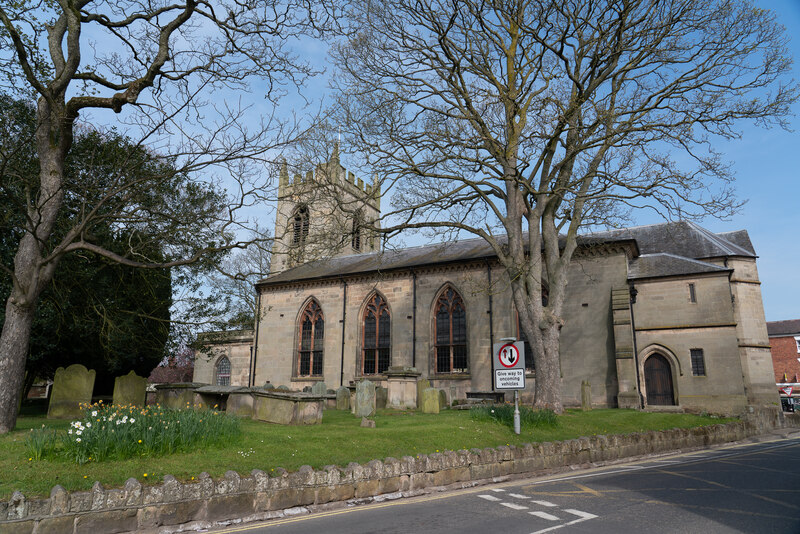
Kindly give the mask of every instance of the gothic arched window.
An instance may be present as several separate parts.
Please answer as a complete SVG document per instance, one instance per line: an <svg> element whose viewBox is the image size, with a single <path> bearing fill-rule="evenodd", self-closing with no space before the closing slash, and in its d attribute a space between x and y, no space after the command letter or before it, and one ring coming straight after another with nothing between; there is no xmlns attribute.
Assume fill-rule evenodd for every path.
<svg viewBox="0 0 800 534"><path fill-rule="evenodd" d="M302 247L305 243L308 237L310 220L307 206L301 206L296 209L292 219L292 227L293 231L292 242L294 246Z"/></svg>
<svg viewBox="0 0 800 534"><path fill-rule="evenodd" d="M390 331L390 314L386 302L377 292L369 301L364 311L363 320L363 345L362 350L361 373L365 375L379 374L384 372L389 368L391 359L390 352L391 348Z"/></svg>
<svg viewBox="0 0 800 534"><path fill-rule="evenodd" d="M299 324L300 333L297 360L297 376L323 376L323 350L324 328L324 318L320 306L315 300L310 300L301 314Z"/></svg>
<svg viewBox="0 0 800 534"><path fill-rule="evenodd" d="M231 364L228 358L224 356L218 360L215 366L215 379L214 381L215 385L221 385L226 386L230 385L231 369Z"/></svg>
<svg viewBox="0 0 800 534"><path fill-rule="evenodd" d="M466 314L463 299L452 287L446 286L437 299L434 308L435 369L437 373L464 373L468 371Z"/></svg>

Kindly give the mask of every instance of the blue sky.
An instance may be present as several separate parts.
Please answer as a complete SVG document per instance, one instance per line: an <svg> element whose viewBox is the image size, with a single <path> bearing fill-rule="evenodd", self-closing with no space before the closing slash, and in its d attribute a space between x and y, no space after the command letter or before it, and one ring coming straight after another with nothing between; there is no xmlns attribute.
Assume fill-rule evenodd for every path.
<svg viewBox="0 0 800 534"><path fill-rule="evenodd" d="M800 141L800 102L794 106L794 115L791 119L791 133L775 127L769 130L755 127L746 128L741 139L718 146L734 169L737 177L736 188L740 199L747 201L739 214L727 221L708 218L700 223L715 233L743 229L748 231L759 258L758 266L767 321L800 319L800 278L796 275L800 262ZM800 81L800 0L756 0L757 4L775 12L791 40L790 47L795 60L794 78ZM311 40L299 40L293 44L297 53L318 66L325 67L326 44ZM270 106L258 96L258 88L253 86L251 94L238 94L250 103L255 116L260 112L268 113ZM311 81L301 92L316 99L324 94L325 79L332 74L329 68L327 74ZM293 109L299 113L313 112L320 100L313 100L309 107L302 109L303 101L293 94L282 103L281 108ZM274 210L268 209L258 217L261 225L271 229L274 224ZM643 212L635 223L646 224L657 222L650 212ZM408 245L418 244L413 237L404 240Z"/></svg>
<svg viewBox="0 0 800 534"><path fill-rule="evenodd" d="M767 130L754 127L746 129L741 139L731 143L724 150L735 170L737 178L736 187L739 197L747 201L740 214L729 221L707 219L700 224L715 232L747 229L759 258L758 266L766 317L768 321L800 319L800 208L800 116L800 103L794 105L794 115L791 119L792 133L776 128ZM777 13L779 21L784 25L791 40L790 47L795 60L793 77L800 81L800 0L760 0L759 4Z"/></svg>

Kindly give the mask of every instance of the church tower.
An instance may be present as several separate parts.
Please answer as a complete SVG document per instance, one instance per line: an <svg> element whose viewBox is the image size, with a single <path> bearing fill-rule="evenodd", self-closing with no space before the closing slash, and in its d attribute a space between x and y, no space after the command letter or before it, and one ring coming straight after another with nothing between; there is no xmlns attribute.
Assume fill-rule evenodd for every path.
<svg viewBox="0 0 800 534"><path fill-rule="evenodd" d="M376 178L372 184L366 184L340 164L337 144L329 161L302 175L296 173L291 180L285 162L280 172L279 191L271 268L270 274L275 274L312 260L355 254L373 252L380 247L378 236L369 230L379 224L380 210L380 189Z"/></svg>

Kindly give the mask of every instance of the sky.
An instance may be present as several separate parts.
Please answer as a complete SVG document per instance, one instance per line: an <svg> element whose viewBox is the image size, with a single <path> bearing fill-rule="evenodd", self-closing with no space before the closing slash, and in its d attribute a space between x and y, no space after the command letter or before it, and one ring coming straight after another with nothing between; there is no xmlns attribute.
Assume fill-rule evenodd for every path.
<svg viewBox="0 0 800 534"><path fill-rule="evenodd" d="M776 128L768 130L754 126L745 129L741 138L718 146L735 171L737 196L746 203L737 215L726 221L710 218L700 221L701 225L716 233L744 229L748 231L758 257L758 265L766 318L770 321L800 318L800 278L797 273L800 263L800 135L800 102L793 107L794 116L790 118L792 132ZM800 0L756 0L757 4L776 13L779 21L785 26L790 40L790 49L794 58L793 77L800 81ZM320 67L325 65L325 44L311 40L306 40L295 43L296 52ZM322 96L325 83L318 79L302 90ZM259 222L264 227L272 229L274 225L274 210L265 211ZM660 222L644 211L639 217L633 216L637 224ZM253 97L254 111L256 115L266 103ZM282 104L289 110L302 101L290 98ZM413 239L405 241L408 245L418 244Z"/></svg>
<svg viewBox="0 0 800 534"><path fill-rule="evenodd" d="M767 322L800 318L800 182L800 102L793 106L794 116L790 118L791 132L777 127L766 129L754 126L745 128L740 139L716 146L732 166L736 176L735 188L739 199L747 201L740 212L728 220L707 218L699 223L715 233L746 229L758 256L758 267ZM795 60L793 67L793 79L800 81L800 0L756 0L757 4L776 13L778 22L784 25L790 41L790 51ZM317 63L325 54L324 45L311 42L301 51ZM633 217L636 224L649 224L660 222L649 211ZM422 244L412 237L404 240L407 245ZM266 220L269 228L275 223Z"/></svg>
<svg viewBox="0 0 800 534"><path fill-rule="evenodd" d="M717 232L747 229L758 257L758 267L766 318L769 321L800 319L800 103L795 103L790 133L778 128L767 130L755 127L745 129L741 139L730 143L722 149L736 172L736 188L739 198L747 201L740 213L729 221L706 219L700 225ZM800 0L759 0L760 5L773 11L778 15L778 21L784 25L791 40L790 47L794 60L793 77L800 81Z"/></svg>

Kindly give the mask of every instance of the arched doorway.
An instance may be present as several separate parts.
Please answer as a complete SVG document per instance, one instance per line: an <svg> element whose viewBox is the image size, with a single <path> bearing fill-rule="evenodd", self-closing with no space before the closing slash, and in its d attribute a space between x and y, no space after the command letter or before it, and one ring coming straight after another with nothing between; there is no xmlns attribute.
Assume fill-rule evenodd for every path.
<svg viewBox="0 0 800 534"><path fill-rule="evenodd" d="M668 360L662 355L658 353L654 353L648 357L644 364L645 385L648 405L675 405L672 375L672 370Z"/></svg>

